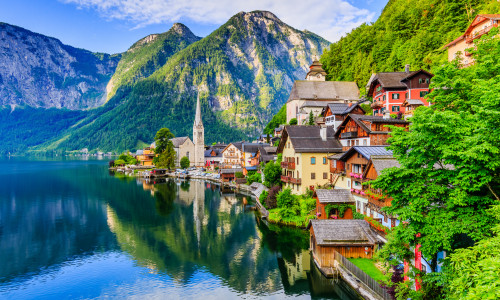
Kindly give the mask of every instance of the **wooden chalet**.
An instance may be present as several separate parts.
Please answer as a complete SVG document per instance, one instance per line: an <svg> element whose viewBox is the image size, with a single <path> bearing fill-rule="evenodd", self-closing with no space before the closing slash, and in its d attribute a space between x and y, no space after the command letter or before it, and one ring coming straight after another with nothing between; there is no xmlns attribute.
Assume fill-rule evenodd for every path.
<svg viewBox="0 0 500 300"><path fill-rule="evenodd" d="M240 172L244 173L242 168L224 168L226 169L221 169L219 170L220 176L223 182L228 182L235 181L235 173Z"/></svg>
<svg viewBox="0 0 500 300"><path fill-rule="evenodd" d="M364 220L333 220L310 220L307 228L310 230L310 247L315 262L320 268L329 267L334 267L334 251L338 252L346 258L372 258L374 252L382 242L381 238L375 230L371 228L369 224Z"/></svg>
<svg viewBox="0 0 500 300"><path fill-rule="evenodd" d="M355 114L364 115L365 111L361 107L359 103L329 103L323 110L321 114L323 116L325 125L328 126L333 126L335 131L337 128L344 120L348 114Z"/></svg>
<svg viewBox="0 0 500 300"><path fill-rule="evenodd" d="M404 115L405 119L413 116L415 109L419 107L424 105L424 104L421 100L415 99L407 99L403 102L403 107L404 105L405 109Z"/></svg>
<svg viewBox="0 0 500 300"><path fill-rule="evenodd" d="M353 212L351 207L347 207L343 213L339 210L341 210L340 206L343 205L347 206L356 204L355 203L354 199L349 189L316 189L313 196L316 200L316 214L318 219L353 219ZM328 205L333 206L329 211L325 211Z"/></svg>
<svg viewBox="0 0 500 300"><path fill-rule="evenodd" d="M388 117L358 115L353 115L349 114L339 126L334 136L341 142L343 151L346 151L353 146L370 146L387 145L386 140L388 139L391 129L386 125L391 125L399 127L409 127L409 122Z"/></svg>
<svg viewBox="0 0 500 300"><path fill-rule="evenodd" d="M154 151L155 150L150 147L147 147L142 150L137 150L136 154L136 158L139 162L139 165L144 166L153 166L153 160L156 155Z"/></svg>
<svg viewBox="0 0 500 300"><path fill-rule="evenodd" d="M415 71L410 71L410 66L406 64L404 72L385 72L373 74L367 85L367 93L373 100L371 107L374 109L373 116L381 116L387 113L397 114L398 112L405 113L405 108L402 103L408 99L421 100L426 106L430 105L425 98L429 91L430 80L434 75L422 69Z"/></svg>

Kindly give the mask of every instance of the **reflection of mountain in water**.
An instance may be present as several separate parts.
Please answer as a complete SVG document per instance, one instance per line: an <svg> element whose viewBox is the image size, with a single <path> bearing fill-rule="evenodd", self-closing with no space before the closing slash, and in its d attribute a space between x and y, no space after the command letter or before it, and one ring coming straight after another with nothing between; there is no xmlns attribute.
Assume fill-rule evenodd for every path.
<svg viewBox="0 0 500 300"><path fill-rule="evenodd" d="M120 246L134 257L140 264L157 272L164 272L181 283L186 283L192 274L199 268L206 268L213 274L219 277L234 289L243 292L273 292L281 288L281 280L275 254L262 245L260 232L256 227L253 213L244 213L244 208L240 200L242 196L236 195L220 197L218 189L207 189L203 181L190 181L189 191L185 191L172 180L155 185L154 198L149 201L110 201L108 208L108 224L117 237ZM153 202L170 202L174 204L169 215L159 214Z"/></svg>

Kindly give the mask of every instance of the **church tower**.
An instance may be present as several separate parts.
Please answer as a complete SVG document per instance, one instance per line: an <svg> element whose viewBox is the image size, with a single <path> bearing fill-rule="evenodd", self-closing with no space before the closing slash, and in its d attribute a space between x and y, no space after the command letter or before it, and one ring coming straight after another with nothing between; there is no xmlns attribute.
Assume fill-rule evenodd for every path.
<svg viewBox="0 0 500 300"><path fill-rule="evenodd" d="M204 129L201 117L201 109L200 104L199 95L198 93L197 100L196 111L195 118L193 126L193 130L194 154L194 160L192 163L193 166L200 167L204 167Z"/></svg>

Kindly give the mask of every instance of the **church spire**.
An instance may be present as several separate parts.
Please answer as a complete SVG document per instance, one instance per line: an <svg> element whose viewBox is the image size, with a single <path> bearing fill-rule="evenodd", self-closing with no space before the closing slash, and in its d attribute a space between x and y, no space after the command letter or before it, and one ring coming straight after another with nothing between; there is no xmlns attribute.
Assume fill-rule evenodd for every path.
<svg viewBox="0 0 500 300"><path fill-rule="evenodd" d="M197 96L197 101L196 112L194 124L195 126L202 125L201 112L200 102L199 97L199 92Z"/></svg>

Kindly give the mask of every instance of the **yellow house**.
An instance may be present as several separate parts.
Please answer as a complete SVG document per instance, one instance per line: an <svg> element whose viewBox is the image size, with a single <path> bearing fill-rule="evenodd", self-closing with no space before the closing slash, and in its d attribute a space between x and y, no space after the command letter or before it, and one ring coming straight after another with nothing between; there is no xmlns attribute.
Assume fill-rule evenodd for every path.
<svg viewBox="0 0 500 300"><path fill-rule="evenodd" d="M474 19L470 25L462 35L456 39L444 46L444 47L448 49L448 61L454 60L457 56L461 57L464 68L474 63L474 59L471 57L471 53L467 52L466 49L475 47L474 40L478 39L483 35L487 33L494 27L498 27L500 20L500 14L478 14Z"/></svg>
<svg viewBox="0 0 500 300"><path fill-rule="evenodd" d="M335 139L333 127L307 126L285 126L281 140L277 151L282 154L282 173L281 180L284 184L284 188L290 188L294 194L303 194L309 189L314 189L330 182L330 162L327 157L333 154L342 152L342 145Z"/></svg>
<svg viewBox="0 0 500 300"><path fill-rule="evenodd" d="M154 152L151 148L152 147L147 147L142 150L138 150L136 154L136 158L141 166L153 166L153 158L154 158L156 154Z"/></svg>

